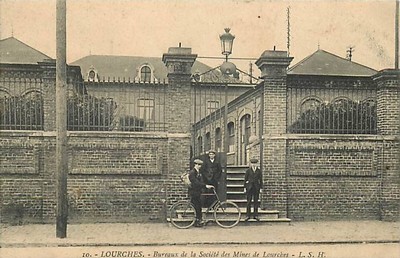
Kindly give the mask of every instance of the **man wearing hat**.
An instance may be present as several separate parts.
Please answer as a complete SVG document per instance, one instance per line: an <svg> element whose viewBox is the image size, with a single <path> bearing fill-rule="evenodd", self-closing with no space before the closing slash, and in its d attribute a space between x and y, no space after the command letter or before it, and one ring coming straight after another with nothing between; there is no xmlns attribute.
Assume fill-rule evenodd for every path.
<svg viewBox="0 0 400 258"><path fill-rule="evenodd" d="M254 158L250 160L251 167L246 170L245 177L244 190L247 196L247 203L246 216L247 214L245 221L249 221L251 214L251 204L253 198L254 203L254 207L253 218L259 221L258 215L259 199L259 195L260 191L263 187L262 173L260 169L257 165L258 161L259 160Z"/></svg>
<svg viewBox="0 0 400 258"><path fill-rule="evenodd" d="M213 185L216 191L217 191L219 181L221 177L222 172L222 168L220 164L216 159L216 152L213 150L209 150L208 152L208 156L209 157L205 158L204 163L200 171L202 175L204 182L207 184ZM207 198L206 202L208 207L215 199L216 198L212 196Z"/></svg>
<svg viewBox="0 0 400 258"><path fill-rule="evenodd" d="M199 159L195 159L194 162L194 167L189 173L189 179L191 183L191 187L189 187L189 195L191 199L191 203L192 203L195 209L196 213L196 222L195 226L197 227L201 227L202 225L202 209L201 196L202 190L206 189L210 189L214 187L213 186L208 184L205 184L202 179L202 176L200 172L200 169L203 163L203 161Z"/></svg>

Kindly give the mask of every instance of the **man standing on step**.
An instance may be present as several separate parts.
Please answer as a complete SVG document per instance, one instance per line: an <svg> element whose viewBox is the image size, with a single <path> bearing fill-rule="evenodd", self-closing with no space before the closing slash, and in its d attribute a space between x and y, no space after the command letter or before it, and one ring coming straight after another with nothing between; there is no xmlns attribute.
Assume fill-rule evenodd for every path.
<svg viewBox="0 0 400 258"><path fill-rule="evenodd" d="M251 167L246 170L244 184L244 192L246 193L247 197L247 209L246 211L247 215L245 221L249 220L251 216L251 204L253 198L254 203L253 218L259 221L258 213L259 201L259 195L260 191L263 187L262 173L260 168L257 165L258 161L259 160L254 158L250 160Z"/></svg>
<svg viewBox="0 0 400 258"><path fill-rule="evenodd" d="M216 192L218 192L218 186L220 178L221 178L222 170L220 163L216 160L216 152L213 150L209 150L208 152L208 156L209 157L205 158L204 163L200 171L202 175L204 181L203 182L214 186ZM210 206L216 199L216 196L210 195L209 195L205 197L205 203L206 207ZM212 191L206 191L207 193L211 194L214 192Z"/></svg>
<svg viewBox="0 0 400 258"><path fill-rule="evenodd" d="M206 189L210 189L214 186L203 183L202 176L200 173L200 170L203 163L203 161L199 159L195 159L194 162L194 167L189 173L189 179L191 183L191 185L188 192L192 203L195 209L196 213L196 220L195 227L200 227L203 225L202 218L202 210L201 193Z"/></svg>

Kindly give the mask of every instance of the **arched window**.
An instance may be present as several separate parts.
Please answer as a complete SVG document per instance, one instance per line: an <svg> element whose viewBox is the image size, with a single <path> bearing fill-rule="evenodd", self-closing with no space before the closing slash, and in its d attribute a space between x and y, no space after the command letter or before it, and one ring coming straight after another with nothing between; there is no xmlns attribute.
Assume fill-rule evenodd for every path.
<svg viewBox="0 0 400 258"><path fill-rule="evenodd" d="M215 131L215 148L217 152L223 151L222 150L222 139L221 128L216 128Z"/></svg>
<svg viewBox="0 0 400 258"><path fill-rule="evenodd" d="M320 107L322 101L318 98L314 97L310 97L306 99L301 103L301 105L300 109L301 113L307 112L309 110L315 110Z"/></svg>
<svg viewBox="0 0 400 258"><path fill-rule="evenodd" d="M87 74L87 81L93 82L97 82L98 80L98 72L92 67L91 67Z"/></svg>
<svg viewBox="0 0 400 258"><path fill-rule="evenodd" d="M197 140L197 144L198 142L197 146L198 146L197 150L197 154L200 155L203 151L203 140L202 136L199 136Z"/></svg>
<svg viewBox="0 0 400 258"><path fill-rule="evenodd" d="M142 66L140 70L140 80L143 82L151 82L152 74L151 68L149 66L145 65L146 66Z"/></svg>
<svg viewBox="0 0 400 258"><path fill-rule="evenodd" d="M204 150L207 151L211 149L211 133L209 132L207 132L205 136L205 143Z"/></svg>
<svg viewBox="0 0 400 258"><path fill-rule="evenodd" d="M246 148L249 143L249 140L251 132L251 118L250 114L247 114L243 116L240 121L240 140L241 138L240 147L240 158L241 164L245 164L247 163L247 159Z"/></svg>
<svg viewBox="0 0 400 258"><path fill-rule="evenodd" d="M229 152L234 152L235 148L235 129L234 124L233 122L229 122L227 128L228 126L228 148Z"/></svg>
<svg viewBox="0 0 400 258"><path fill-rule="evenodd" d="M88 80L93 81L95 78L95 73L92 69L90 72L89 70Z"/></svg>

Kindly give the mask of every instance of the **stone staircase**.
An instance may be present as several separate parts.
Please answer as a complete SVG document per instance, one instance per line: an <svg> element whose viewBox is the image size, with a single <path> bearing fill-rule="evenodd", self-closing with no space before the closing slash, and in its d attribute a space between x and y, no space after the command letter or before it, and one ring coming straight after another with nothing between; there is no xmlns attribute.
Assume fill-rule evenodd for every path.
<svg viewBox="0 0 400 258"><path fill-rule="evenodd" d="M229 166L227 169L227 176L226 180L227 188L227 200L231 201L235 203L240 207L241 211L241 221L244 221L246 217L246 202L247 204L246 195L244 192L244 182L245 172L248 166ZM284 222L289 223L291 220L287 218L279 218L279 211L275 210L265 210L259 209L259 216L260 222ZM249 222L257 221L253 219L250 219Z"/></svg>

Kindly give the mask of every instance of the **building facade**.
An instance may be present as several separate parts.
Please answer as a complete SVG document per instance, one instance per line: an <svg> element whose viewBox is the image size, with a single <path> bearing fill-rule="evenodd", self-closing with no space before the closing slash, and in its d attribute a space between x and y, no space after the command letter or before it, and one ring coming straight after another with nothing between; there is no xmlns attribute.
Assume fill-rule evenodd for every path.
<svg viewBox="0 0 400 258"><path fill-rule="evenodd" d="M161 59L165 69L166 79L157 78L156 66L139 66L134 79L102 79L100 66L82 72L81 67L72 65L68 67L69 89L68 126L68 193L70 221L164 221L170 204L187 197L187 188L180 182L179 175L190 166L190 159L204 154L211 148L225 154L228 167L246 167L250 157L258 157L263 171L265 191L261 194L261 208L268 210L278 210L280 216L297 220L336 219L370 219L391 220L398 219L399 181L399 70L388 69L378 72L323 51L318 51L288 70L291 60L284 51L264 51L256 63L262 73L262 81L255 85L242 84L231 78L221 79L219 83L193 79L193 69L197 56L188 48L169 48ZM56 192L54 155L55 151L55 62L41 60L28 64L2 63L0 73L0 90L3 95L0 107L2 122L1 138L0 187L2 220L17 223L27 221L50 222L55 220ZM30 91L40 96L38 102L26 97ZM149 83L146 78L158 80Z"/></svg>

